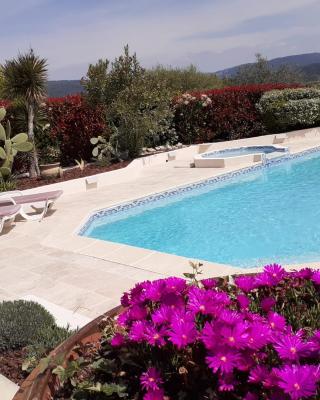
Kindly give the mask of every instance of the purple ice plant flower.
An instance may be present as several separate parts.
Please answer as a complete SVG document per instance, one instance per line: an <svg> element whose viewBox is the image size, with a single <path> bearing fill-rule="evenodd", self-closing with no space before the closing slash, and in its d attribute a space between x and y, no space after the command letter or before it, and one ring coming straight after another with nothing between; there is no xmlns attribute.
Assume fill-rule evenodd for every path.
<svg viewBox="0 0 320 400"><path fill-rule="evenodd" d="M311 279L315 284L320 286L320 270L318 270L314 272L313 273L311 277Z"/></svg>
<svg viewBox="0 0 320 400"><path fill-rule="evenodd" d="M228 326L222 327L220 330L221 339L220 342L221 343L225 344L226 346L238 349L244 349L247 345L248 335L247 331L248 325L242 322L243 323L239 323L232 327Z"/></svg>
<svg viewBox="0 0 320 400"><path fill-rule="evenodd" d="M286 325L286 321L284 317L277 313L269 311L267 318L270 326L272 330L277 331L282 331L285 329Z"/></svg>
<svg viewBox="0 0 320 400"><path fill-rule="evenodd" d="M298 271L291 272L290 275L291 276L295 278L303 279L308 280L311 278L313 272L312 269L308 268L304 268Z"/></svg>
<svg viewBox="0 0 320 400"><path fill-rule="evenodd" d="M270 264L272 265L267 265L264 267L264 271L256 276L255 279L257 286L268 286L270 287L278 285L283 279L286 275L287 274L286 272L280 265L276 264Z"/></svg>
<svg viewBox="0 0 320 400"><path fill-rule="evenodd" d="M241 290L246 293L248 293L254 289L256 288L255 282L255 278L252 276L239 276L234 279L236 286Z"/></svg>
<svg viewBox="0 0 320 400"><path fill-rule="evenodd" d="M146 341L151 345L160 347L165 345L166 343L165 337L167 333L167 329L165 327L161 327L155 328L154 326L150 325L146 327L144 336L145 336Z"/></svg>
<svg viewBox="0 0 320 400"><path fill-rule="evenodd" d="M201 332L200 340L201 339L207 349L212 350L216 348L219 344L220 337L218 332L217 325L213 322L206 322Z"/></svg>
<svg viewBox="0 0 320 400"><path fill-rule="evenodd" d="M165 284L167 293L168 292L172 292L178 294L183 294L183 293L187 287L187 283L185 279L174 277L170 277L163 280Z"/></svg>
<svg viewBox="0 0 320 400"><path fill-rule="evenodd" d="M230 374L221 374L218 381L218 390L222 392L230 392L234 390L236 382L234 377L232 373L228 373Z"/></svg>
<svg viewBox="0 0 320 400"><path fill-rule="evenodd" d="M210 369L215 373L219 371L225 374L231 373L237 367L240 357L238 352L226 347L221 346L218 351L214 354L210 354L206 357L206 361Z"/></svg>
<svg viewBox="0 0 320 400"><path fill-rule="evenodd" d="M307 356L312 348L312 344L308 342L303 342L300 336L296 334L277 334L274 338L273 342L273 346L279 355L282 360L299 361L300 358Z"/></svg>
<svg viewBox="0 0 320 400"><path fill-rule="evenodd" d="M211 292L209 291L205 291L196 287L192 287L189 292L188 296L189 296L188 300L187 309L196 314L198 313L203 314L210 314L214 311L215 307L214 302L212 299Z"/></svg>
<svg viewBox="0 0 320 400"><path fill-rule="evenodd" d="M259 350L261 349L269 343L271 339L271 333L270 328L266 325L259 322L252 322L248 330L247 340L247 344L248 348L255 350Z"/></svg>
<svg viewBox="0 0 320 400"><path fill-rule="evenodd" d="M135 342L142 342L146 338L145 334L146 330L146 326L147 326L145 321L134 321L129 332L129 339Z"/></svg>
<svg viewBox="0 0 320 400"><path fill-rule="evenodd" d="M156 302L160 301L166 287L166 283L163 279L159 279L152 282L150 282L150 284L146 286L144 293L144 298L151 301Z"/></svg>
<svg viewBox="0 0 320 400"><path fill-rule="evenodd" d="M240 307L240 308L245 310L249 308L250 303L250 299L244 294L241 294L236 297L238 303Z"/></svg>
<svg viewBox="0 0 320 400"><path fill-rule="evenodd" d="M313 374L313 368L307 365L301 366L291 365L287 365L282 368L278 370L276 370L276 374L279 380L278 385L285 393L289 395L292 400L298 400L306 397L315 396L317 389L316 384L316 380Z"/></svg>
<svg viewBox="0 0 320 400"><path fill-rule="evenodd" d="M161 325L162 324L164 324L169 323L174 312L174 311L171 306L161 305L158 309L153 312L151 316L153 323Z"/></svg>
<svg viewBox="0 0 320 400"><path fill-rule="evenodd" d="M261 300L260 305L263 311L268 312L275 306L276 302L274 298L272 297L266 297Z"/></svg>
<svg viewBox="0 0 320 400"><path fill-rule="evenodd" d="M162 381L161 375L157 369L153 367L150 367L146 372L141 375L140 380L141 385L145 390L150 391L157 391L161 389L161 385L163 384L163 379Z"/></svg>
<svg viewBox="0 0 320 400"><path fill-rule="evenodd" d="M153 391L149 391L144 395L143 400L164 400L164 391L161 389Z"/></svg>
<svg viewBox="0 0 320 400"><path fill-rule="evenodd" d="M197 337L197 331L194 322L190 321L190 319L182 319L176 318L172 320L171 328L168 333L170 341L180 349L181 348L185 347L195 341Z"/></svg>
<svg viewBox="0 0 320 400"><path fill-rule="evenodd" d="M118 347L122 346L125 342L125 337L120 333L116 333L113 337L111 341L111 345L114 347Z"/></svg>
<svg viewBox="0 0 320 400"><path fill-rule="evenodd" d="M269 375L269 371L268 370L265 366L257 365L257 366L253 368L250 372L248 381L254 383L263 383Z"/></svg>
<svg viewBox="0 0 320 400"><path fill-rule="evenodd" d="M212 289L217 286L218 282L216 279L212 278L207 278L209 279L205 279L201 280L201 282L203 286L206 290Z"/></svg>

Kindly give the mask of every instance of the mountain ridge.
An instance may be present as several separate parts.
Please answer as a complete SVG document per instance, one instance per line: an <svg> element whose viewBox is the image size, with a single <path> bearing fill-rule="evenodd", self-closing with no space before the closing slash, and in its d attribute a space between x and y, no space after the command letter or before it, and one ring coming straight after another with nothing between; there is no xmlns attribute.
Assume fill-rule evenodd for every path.
<svg viewBox="0 0 320 400"><path fill-rule="evenodd" d="M309 74L311 74L310 65L313 65L312 70L312 76L316 76L320 80L320 52L314 52L312 53L306 53L274 58L268 61L271 66L277 68L284 65L288 65L299 69L305 74L307 79L309 78ZM234 76L238 72L239 68L254 64L254 62L250 63L246 63L223 69L215 72L218 76L226 78Z"/></svg>

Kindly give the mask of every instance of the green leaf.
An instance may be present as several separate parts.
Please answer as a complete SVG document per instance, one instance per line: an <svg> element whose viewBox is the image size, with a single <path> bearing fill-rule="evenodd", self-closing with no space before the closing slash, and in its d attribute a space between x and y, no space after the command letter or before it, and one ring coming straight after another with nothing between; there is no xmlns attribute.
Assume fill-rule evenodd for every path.
<svg viewBox="0 0 320 400"><path fill-rule="evenodd" d="M99 151L98 147L95 147L92 151L92 153L93 157L97 157L99 153Z"/></svg>
<svg viewBox="0 0 320 400"><path fill-rule="evenodd" d="M44 357L46 358L42 358L39 363L39 369L40 373L43 373L49 366L51 359L51 357Z"/></svg>
<svg viewBox="0 0 320 400"><path fill-rule="evenodd" d="M13 143L15 143L19 144L27 141L28 139L28 135L25 133L20 133L16 135L11 139Z"/></svg>
<svg viewBox="0 0 320 400"><path fill-rule="evenodd" d="M25 142L21 143L14 143L13 146L17 151L24 152L28 152L32 150L33 148L33 146L31 142Z"/></svg>
<svg viewBox="0 0 320 400"><path fill-rule="evenodd" d="M3 128L2 124L0 124L0 139L1 141L5 141L6 139L6 133L4 127Z"/></svg>
<svg viewBox="0 0 320 400"><path fill-rule="evenodd" d="M0 167L0 173L2 177L9 177L11 174L11 169L7 167Z"/></svg>
<svg viewBox="0 0 320 400"><path fill-rule="evenodd" d="M6 112L5 108L1 107L3 108L0 108L0 121L1 121L5 118L6 114Z"/></svg>
<svg viewBox="0 0 320 400"><path fill-rule="evenodd" d="M1 148L0 146L0 158L2 159L6 159L7 156L5 151L2 146Z"/></svg>

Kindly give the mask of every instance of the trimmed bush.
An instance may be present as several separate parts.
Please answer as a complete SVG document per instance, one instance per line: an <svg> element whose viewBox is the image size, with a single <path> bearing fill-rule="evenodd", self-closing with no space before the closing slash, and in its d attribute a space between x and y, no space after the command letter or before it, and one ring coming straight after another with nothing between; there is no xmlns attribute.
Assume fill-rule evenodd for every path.
<svg viewBox="0 0 320 400"><path fill-rule="evenodd" d="M63 165L74 164L74 159L82 159L87 161L91 160L93 147L90 142L90 139L101 134L105 131L106 127L104 119L103 110L98 106L93 107L89 105L83 97L78 95L61 98L52 98L47 100L47 110L50 126L49 136L54 143L59 145L61 153L61 161Z"/></svg>
<svg viewBox="0 0 320 400"><path fill-rule="evenodd" d="M264 94L257 105L258 110L260 111L264 122L269 131L280 131L297 128L299 129L313 126L320 123L320 89L310 88L295 88L297 89L276 90L270 91Z"/></svg>
<svg viewBox="0 0 320 400"><path fill-rule="evenodd" d="M215 140L232 140L261 135L265 134L266 130L261 115L257 109L256 105L264 93L276 89L284 89L292 86L280 84L260 85L238 86L193 93L183 95L174 101L175 113L175 127L179 136L179 140L184 143L190 143L209 142Z"/></svg>
<svg viewBox="0 0 320 400"><path fill-rule="evenodd" d="M40 331L47 329L55 324L53 316L42 306L36 303L29 301L17 300L19 301L5 301L0 304L0 350L6 350L20 348L33 344L36 340Z"/></svg>

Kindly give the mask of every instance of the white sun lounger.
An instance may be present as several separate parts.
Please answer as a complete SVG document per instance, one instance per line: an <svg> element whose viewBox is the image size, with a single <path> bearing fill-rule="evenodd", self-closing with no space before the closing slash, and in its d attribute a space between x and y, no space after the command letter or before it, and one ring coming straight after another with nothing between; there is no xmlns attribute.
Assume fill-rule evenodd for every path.
<svg viewBox="0 0 320 400"><path fill-rule="evenodd" d="M20 191L4 192L0 194L0 207L4 206L15 205L19 205L20 209L18 213L24 218L28 220L42 220L48 211L52 206L57 199L62 195L63 191L61 190L57 190L55 191L43 192L32 194L27 194L27 195ZM30 215L25 208L29 207L36 208L42 208L41 212L34 215Z"/></svg>
<svg viewBox="0 0 320 400"><path fill-rule="evenodd" d="M2 232L4 225L5 222L8 221L13 221L16 215L20 213L21 207L20 205L14 205L14 204L2 206L0 203L0 233Z"/></svg>

